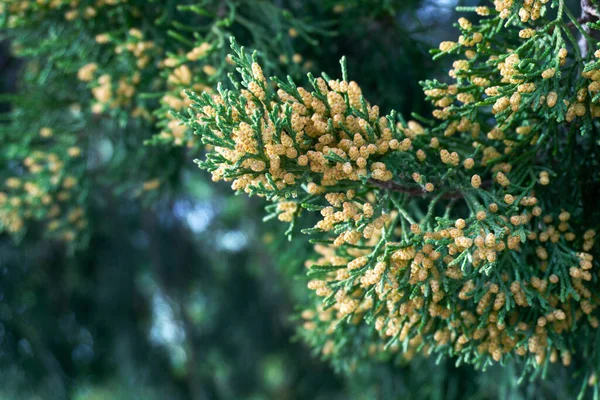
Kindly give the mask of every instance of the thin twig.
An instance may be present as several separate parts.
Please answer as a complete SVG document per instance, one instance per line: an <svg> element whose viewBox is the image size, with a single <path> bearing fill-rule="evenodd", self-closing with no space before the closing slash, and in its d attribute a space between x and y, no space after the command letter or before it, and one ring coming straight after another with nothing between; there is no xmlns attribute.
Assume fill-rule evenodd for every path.
<svg viewBox="0 0 600 400"><path fill-rule="evenodd" d="M382 189L397 192L408 194L412 196L419 196L423 197L430 193L420 188L412 188L403 186L391 181L382 182L374 179L370 179L369 183ZM458 190L449 191L444 194L441 198L448 199L459 199L463 197L462 191Z"/></svg>

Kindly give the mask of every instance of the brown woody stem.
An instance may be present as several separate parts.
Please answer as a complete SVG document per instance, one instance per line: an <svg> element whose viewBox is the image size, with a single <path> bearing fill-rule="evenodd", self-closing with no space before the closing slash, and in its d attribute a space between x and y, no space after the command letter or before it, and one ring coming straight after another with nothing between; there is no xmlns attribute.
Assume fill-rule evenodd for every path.
<svg viewBox="0 0 600 400"><path fill-rule="evenodd" d="M408 194L412 196L425 196L429 193L421 188L416 188L406 187L398 184L392 181L388 181L384 182L373 179L369 179L369 183L382 189L397 192ZM459 189L454 191L450 191L444 194L441 198L448 199L459 199L463 197L462 193Z"/></svg>

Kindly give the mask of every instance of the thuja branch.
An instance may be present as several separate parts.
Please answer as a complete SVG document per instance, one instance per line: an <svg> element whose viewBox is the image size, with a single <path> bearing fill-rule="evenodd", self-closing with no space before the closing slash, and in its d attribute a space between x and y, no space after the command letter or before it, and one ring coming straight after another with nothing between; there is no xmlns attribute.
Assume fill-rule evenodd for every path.
<svg viewBox="0 0 600 400"><path fill-rule="evenodd" d="M593 285L599 278L594 223L582 214L580 190L561 166L580 171L593 161L584 157L577 135L587 136L600 114L600 61L589 61L578 56L576 41L561 30L549 30L550 23L563 28L571 13L562 7L555 20L548 21L545 1L514 1L494 2L494 8L475 7L477 24L461 17L459 42L442 42L434 57L454 56L449 82L423 81L426 96L435 108L427 128L392 113L381 117L379 108L362 97L358 83L309 75L310 89L299 87L291 80L265 79L258 61L233 44L234 56L240 75L235 90L190 97L194 108L187 121L205 143L215 147L199 165L211 171L215 180L231 181L233 190L266 197L280 220L293 223L307 214L297 210L319 211L320 220L304 233L317 235L308 288L321 298L306 315L305 336L315 340L324 354L329 354L355 326L366 326L372 351L409 359L417 351L453 356L479 367L507 359L522 360L532 370L559 358L569 366L572 352L596 352L590 333L599 327L599 302ZM432 196L425 216L422 209L426 193ZM410 174L415 184L398 184ZM599 365L585 367L599 374ZM310 195L310 204L299 199Z"/></svg>

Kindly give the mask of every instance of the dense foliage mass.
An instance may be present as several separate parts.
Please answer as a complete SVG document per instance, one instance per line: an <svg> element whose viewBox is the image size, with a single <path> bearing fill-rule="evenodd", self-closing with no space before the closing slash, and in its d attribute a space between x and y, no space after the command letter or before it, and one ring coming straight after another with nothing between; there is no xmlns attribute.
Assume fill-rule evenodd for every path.
<svg viewBox="0 0 600 400"><path fill-rule="evenodd" d="M487 397L494 392L534 398L598 396L600 367L598 244L600 180L600 62L598 6L591 0L578 7L564 0L497 0L458 9L458 40L441 42L428 59L421 40L426 29L412 15L434 6L417 1L272 1L5 0L0 3L0 27L22 63L18 91L6 98L11 108L0 127L0 230L12 270L23 256L23 272L11 274L1 285L20 284L7 299L13 318L0 311L0 320L12 334L7 354L32 353L41 359L57 398L112 395L70 387L54 368L53 348L72 346L72 371L83 370L92 329L117 335L120 328L107 318L81 318L95 301L85 295L103 273L96 255L127 249L127 256L115 256L123 284L111 292L144 306L119 316L124 321L138 314L141 323L128 333L133 339L159 309L181 319L181 330L160 342L173 375L153 383L184 397L237 398L251 391L227 383L255 374L243 360L249 357L264 366L265 378L255 396L310 397L317 391L326 396L342 384L347 392L372 397ZM261 307L261 324L268 325L268 315L290 317L289 303L296 303L298 336L346 379L343 384L319 370L295 348L293 361L261 354L271 350L246 308ZM268 200L264 219L287 223L254 224L261 203L232 198L207 185L193 167L192 158L216 180L228 182L233 190ZM27 330L37 316L55 312L62 325L84 333L59 345L39 338L42 322ZM53 288L44 286L48 267L28 273L33 264L52 264L68 265ZM219 224L181 200L206 204L210 196L223 221ZM248 332L241 341L223 339L218 330ZM200 232L195 239L175 222L178 218ZM61 306L67 298L87 304L83 308ZM118 309L105 299L97 310ZM192 247L212 249L199 257ZM49 244L57 250L51 257L43 251ZM46 290L48 301L34 299ZM277 374L288 369L294 378Z"/></svg>
<svg viewBox="0 0 600 400"><path fill-rule="evenodd" d="M598 348L597 247L594 242L599 221L595 195L598 189L598 78L600 51L587 26L583 28L562 1L495 1L495 9L482 6L470 10L480 17L475 23L462 16L458 23L462 34L457 42L442 42L434 57L455 56L447 81L423 81L425 95L434 103L433 120L405 121L397 112L381 117L379 108L365 100L356 81L348 81L346 67L342 59L342 79L310 77L311 91L278 79L266 80L257 61L232 44L241 79L235 89L190 96L193 110L187 122L213 149L199 165L211 171L214 180L232 181L232 189L266 197L275 204L267 210L293 225L304 211L319 211L323 219L302 232L317 235L315 250L319 257L308 262L309 288L324 300L305 312L304 336L331 359L351 345L352 325L367 324L379 333L359 345L370 353L395 353L410 360L416 352L448 354L480 367L506 359L518 358L533 371L557 361L570 366L573 352L586 355L585 378L594 386L600 363ZM573 37L578 28L582 37L579 42Z"/></svg>

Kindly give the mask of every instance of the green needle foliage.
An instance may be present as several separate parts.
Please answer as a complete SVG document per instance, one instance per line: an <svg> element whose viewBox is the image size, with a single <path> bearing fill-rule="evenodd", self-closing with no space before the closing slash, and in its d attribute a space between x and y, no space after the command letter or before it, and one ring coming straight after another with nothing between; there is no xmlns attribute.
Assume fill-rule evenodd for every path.
<svg viewBox="0 0 600 400"><path fill-rule="evenodd" d="M428 57L421 41L430 27L414 18L422 1L112 0L5 0L0 3L0 32L23 62L16 93L2 97L11 105L0 122L0 242L10 274L0 277L7 298L0 297L0 328L9 331L2 355L38 357L43 368L32 375L59 398L148 397L155 385L168 392L157 397L236 398L245 396L313 398L314 390L327 397L341 384L321 368L329 364L343 378L344 398L551 398L598 397L600 367L598 209L600 190L600 87L599 8L593 0L582 0L580 11L564 0L494 0L480 6L459 7L458 40L442 42ZM70 383L64 377L93 374L113 379L114 355L90 363L94 332L136 343L122 364L150 382L135 391L115 381L114 389ZM174 215L180 197L209 191L219 204L224 226L212 223L193 243L168 216L131 215L131 209ZM179 319L184 333L160 345L163 353L141 340L157 307ZM315 367L298 345L284 358L267 353L286 349L281 336L269 346L272 320L291 318L301 344L328 363ZM266 200L265 225L254 225L262 202L225 198L189 169L193 160L216 180L228 182L234 190ZM226 229L245 229L249 252L222 254ZM111 294L98 305L91 296L95 285ZM142 367L148 353L170 368ZM118 251L128 253L113 264L99 258ZM120 349L108 338L95 339L102 347ZM82 331L79 336L56 339L67 329ZM120 299L143 306L121 309ZM190 247L210 249L200 258Z"/></svg>
<svg viewBox="0 0 600 400"><path fill-rule="evenodd" d="M1 126L4 142L10 144L1 152L2 172L0 230L10 232L17 240L25 233L30 221L43 221L48 237L61 238L68 243L84 237L76 233L86 228L85 213L86 189L92 177L83 171L96 171L94 178L115 187L116 192L136 196L147 193L146 199L151 200L157 188L177 186L179 173L186 160L185 153L176 149L184 144L193 148L189 132L167 114L166 109L185 107L181 88L209 90L213 82L223 76L229 66L225 60L226 38L233 33L243 35L245 30L253 31L252 46L266 55L279 54L293 58L295 47L314 46L313 36L328 35L317 23L308 26L284 10L268 2L258 1L253 5L242 2L205 1L203 5L183 2L133 2L3 1L0 23L17 56L32 60L27 66L20 93L12 98L12 112L6 116L12 123ZM269 67L297 75L304 68L301 63L291 63L289 68L276 61ZM260 15L269 17L274 23L261 30L254 30L252 22ZM154 150L143 147L146 141L167 146ZM286 31L291 30L298 39L294 40ZM286 36L274 34L283 29Z"/></svg>
<svg viewBox="0 0 600 400"><path fill-rule="evenodd" d="M0 154L2 169L0 231L10 232L17 239L23 236L31 221L40 221L47 226L47 235L71 243L85 227L85 188L90 182L89 174L69 179L72 194L59 194L84 210L77 209L77 225L64 220L65 213L55 211L62 180L70 172L83 172L77 163L94 172L94 180L112 186L116 193L142 198L147 202L179 186L181 172L191 155L199 153L199 143L181 122L173 117L169 110L182 110L189 105L183 89L211 92L233 67L227 57L229 36L243 37L248 45L264 56L266 72L300 77L316 64L324 68L336 63L335 57L323 59L322 53L336 49L342 40L351 43L368 36L369 29L397 37L400 42L391 41L389 47L398 47L410 37L401 25L388 21L396 6L383 2L375 7L367 7L359 2L342 6L336 2L291 4L287 9L268 1L204 1L200 3L175 1L11 1L0 3L0 28L18 56L29 60L17 95L11 97L13 111L4 117L11 122L2 126L3 138L21 151L20 156L10 147ZM405 54L399 50L388 62L401 68ZM367 49L357 47L355 59L362 59ZM303 16L316 9L315 16L309 23ZM401 8L409 10L419 5L416 1ZM387 97L397 103L402 96L393 94ZM265 18L270 24L259 24ZM23 152L36 156L27 158ZM157 145L149 149L145 144Z"/></svg>
<svg viewBox="0 0 600 400"><path fill-rule="evenodd" d="M444 356L484 369L496 363L517 363L527 376L545 375L554 362L573 368L578 379L597 393L600 358L598 338L598 247L594 244L600 218L597 208L599 141L597 130L600 53L592 33L598 26L593 22L583 26L562 1L494 1L494 7L460 8L474 14L473 22L463 17L458 22L462 34L457 42L443 42L433 58L454 57L448 80L423 80L424 93L434 106L433 120L416 115L408 122L395 111L381 117L379 108L365 100L357 83L348 80L345 59L341 59L342 80L308 75L310 90L299 86L291 79L265 78L255 52L251 57L232 41L239 79L233 77L234 90L218 87L217 94L188 94L193 106L185 121L212 150L197 164L211 172L214 180L230 181L233 189L268 199L267 215L290 223L287 233L294 241L295 225L309 213L320 212L322 219L302 233L314 235L315 256L307 260L309 287L319 299L301 314L305 320L301 336L342 369L352 372L363 359L382 357L411 360L418 352L441 360Z"/></svg>

